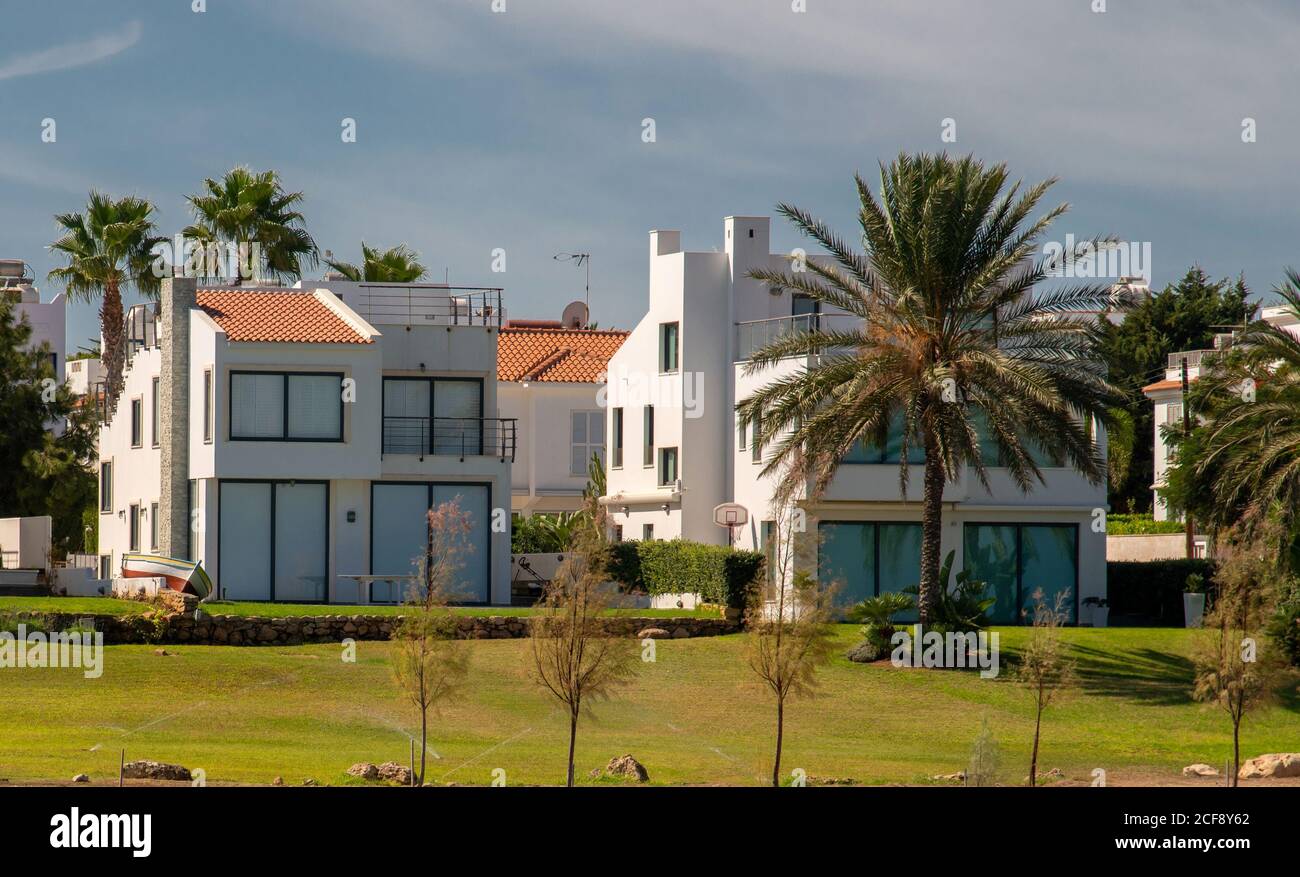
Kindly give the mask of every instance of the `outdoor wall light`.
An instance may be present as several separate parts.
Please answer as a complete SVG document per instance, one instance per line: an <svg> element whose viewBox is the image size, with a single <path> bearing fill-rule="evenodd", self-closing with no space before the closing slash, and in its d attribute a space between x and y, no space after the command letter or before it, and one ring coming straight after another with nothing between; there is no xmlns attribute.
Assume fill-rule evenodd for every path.
<svg viewBox="0 0 1300 877"><path fill-rule="evenodd" d="M629 507L625 505L623 505L620 510L624 515L628 515L629 513Z"/></svg>
<svg viewBox="0 0 1300 877"><path fill-rule="evenodd" d="M663 503L661 507L665 514L669 513L670 507L668 503Z"/></svg>
<svg viewBox="0 0 1300 877"><path fill-rule="evenodd" d="M346 521L349 523L355 523L357 518L355 510L348 510L346 513Z"/></svg>

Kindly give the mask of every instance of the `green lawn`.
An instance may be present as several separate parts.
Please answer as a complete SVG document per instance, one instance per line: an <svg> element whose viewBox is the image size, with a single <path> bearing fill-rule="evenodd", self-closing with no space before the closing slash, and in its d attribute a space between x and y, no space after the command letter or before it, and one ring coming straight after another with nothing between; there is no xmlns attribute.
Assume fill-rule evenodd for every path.
<svg viewBox="0 0 1300 877"><path fill-rule="evenodd" d="M238 647L167 646L165 657L150 646L109 646L102 678L88 681L78 670L0 670L0 776L15 782L48 779L64 781L82 771L98 781L115 779L120 748L129 759L150 758L203 769L211 782L269 783L276 775L293 785L309 776L324 784L346 783L345 768L360 760L405 762L417 716L390 680L389 643L362 642L355 663L343 663L338 646ZM913 782L964 768L982 717L987 716L1002 748L1005 781L1017 782L1025 775L1033 725L1029 697L1006 678L983 680L973 673L855 665L839 656L858 638L854 625L839 628L836 660L821 673L822 695L789 707L784 767L817 778L851 778L862 783ZM645 763L655 783L759 784L770 762L773 710L745 669L743 635L658 642L655 662L640 664L636 682L581 723L578 744L579 777L625 752ZM1221 766L1230 749L1230 727L1221 712L1189 701L1191 631L1168 629L1071 629L1064 633L1080 663L1080 693L1047 713L1043 730L1041 769L1062 768L1071 779L1086 780L1097 766L1115 775L1142 770L1173 778L1184 765L1202 761ZM430 781L483 784L501 767L512 784L557 782L564 774L566 719L529 679L527 640L473 641L472 678L466 697L432 722ZM1246 756L1297 748L1300 703L1291 689L1278 708L1244 724L1243 747ZM1024 629L1001 629L1004 657L1024 641Z"/></svg>
<svg viewBox="0 0 1300 877"><path fill-rule="evenodd" d="M202 604L204 611L216 615L275 617L337 615L400 615L406 611L406 607L395 605L294 604L278 603L231 601L212 601ZM154 606L138 601L96 597L0 597L0 612L31 613L109 614L124 615L143 613ZM610 609L610 614L652 618L687 617L719 617L716 609L683 610L679 609ZM458 607L455 611L460 614L480 616L516 616L532 614L538 610L524 607Z"/></svg>

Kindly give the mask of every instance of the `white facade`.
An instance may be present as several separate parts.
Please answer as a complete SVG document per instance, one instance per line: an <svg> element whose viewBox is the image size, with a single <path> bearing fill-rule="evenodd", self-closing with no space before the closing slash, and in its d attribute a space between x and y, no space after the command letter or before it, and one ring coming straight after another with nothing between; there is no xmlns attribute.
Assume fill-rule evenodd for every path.
<svg viewBox="0 0 1300 877"><path fill-rule="evenodd" d="M498 384L500 416L517 420L518 444L512 472L512 512L525 515L570 512L581 509L583 492L588 480L586 468L577 473L574 458L575 450L599 443L604 454L603 440L606 430L606 413L598 400L599 385L592 383L533 381L503 381ZM588 442L583 435L574 436L575 418L586 421L579 429L590 430L598 424L597 442Z"/></svg>
<svg viewBox="0 0 1300 877"><path fill-rule="evenodd" d="M748 274L755 269L785 270L788 256L770 253L768 217L727 217L722 252L684 252L677 231L651 231L648 312L609 364L608 404L611 408L606 506L623 539L687 539L726 545L729 532L713 523L713 507L725 502L741 503L749 511L749 524L735 533L736 547L760 549L766 537L764 523L772 518L773 477L762 477L763 453L755 455L749 430L738 428L733 407L755 389L807 364L793 358L755 376L742 374L749 352L775 336L815 318L825 326L851 317L824 312L813 318L811 300L786 293L774 294ZM1048 596L1067 589L1076 608L1089 596L1105 597L1105 535L1092 525L1106 505L1105 485L1094 485L1070 468L1043 468L1046 484L1026 496L1004 470L991 469L988 491L968 472L946 487L942 552L955 551L955 569L978 565L974 551L986 558L982 572L1001 599L994 616L1013 623L1039 586ZM824 577L836 579L851 600L915 584L919 567L919 533L922 466L912 465L907 497L900 496L898 462L845 463L818 503L803 501ZM676 334L676 363L665 361L664 338ZM1006 554L1005 568L989 568L987 558ZM653 438L645 427L653 416Z"/></svg>
<svg viewBox="0 0 1300 877"><path fill-rule="evenodd" d="M221 317L194 306L188 310L186 409L169 413L161 387L167 385L166 336L133 354L115 414L101 429L100 455L111 471L107 495L101 496L100 561L115 572L128 552L185 554L202 563L224 598L308 602L389 602L401 598L425 543L424 510L457 497L474 518L473 550L465 560L463 602L509 603L509 491L514 424L496 419L495 347L500 309L498 290L465 292L420 285L378 287L327 279L276 293L315 298L369 343L233 341ZM170 472L160 472L170 422L188 422L188 438L172 459L186 459L191 507L175 511L192 522L183 545L169 544L165 513L157 524ZM325 434L295 439L288 426L296 415L311 429L312 418L325 418ZM284 417L271 406L258 409L257 393L283 394ZM312 396L307 388L327 385L341 390L337 416L332 395ZM283 425L274 439L261 426L266 417Z"/></svg>

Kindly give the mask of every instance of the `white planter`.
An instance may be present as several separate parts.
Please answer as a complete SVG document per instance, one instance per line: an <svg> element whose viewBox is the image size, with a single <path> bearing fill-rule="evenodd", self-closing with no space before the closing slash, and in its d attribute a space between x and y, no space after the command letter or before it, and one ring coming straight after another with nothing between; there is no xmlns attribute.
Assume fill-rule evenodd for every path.
<svg viewBox="0 0 1300 877"><path fill-rule="evenodd" d="M1185 593L1183 597L1185 628L1201 628L1205 605L1205 593Z"/></svg>

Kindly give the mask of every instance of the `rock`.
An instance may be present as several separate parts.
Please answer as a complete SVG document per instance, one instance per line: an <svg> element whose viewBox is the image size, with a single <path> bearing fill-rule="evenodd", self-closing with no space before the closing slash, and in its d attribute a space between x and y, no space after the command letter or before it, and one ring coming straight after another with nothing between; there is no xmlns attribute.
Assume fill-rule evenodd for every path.
<svg viewBox="0 0 1300 877"><path fill-rule="evenodd" d="M123 777L130 779L142 779L190 782L192 778L189 769L179 765L169 764L146 760L139 760L125 763L123 767Z"/></svg>
<svg viewBox="0 0 1300 877"><path fill-rule="evenodd" d="M605 770L610 776L626 776L634 779L638 782L648 782L648 771L632 755L627 754L610 760Z"/></svg>
<svg viewBox="0 0 1300 877"><path fill-rule="evenodd" d="M964 782L966 778L966 774L963 772L957 772L957 773L942 775L935 775L930 778L935 781L952 782Z"/></svg>
<svg viewBox="0 0 1300 877"><path fill-rule="evenodd" d="M653 639L664 638L668 638L670 635L668 631L664 629L655 627L649 627L642 630L636 634L638 639L644 639L648 638Z"/></svg>
<svg viewBox="0 0 1300 877"><path fill-rule="evenodd" d="M858 663L871 663L878 659L879 655L878 650L870 643L864 641L848 651L845 656L851 661Z"/></svg>
<svg viewBox="0 0 1300 877"><path fill-rule="evenodd" d="M1239 771L1239 778L1244 779L1300 777L1300 753L1275 753L1262 755L1249 760L1242 765Z"/></svg>
<svg viewBox="0 0 1300 877"><path fill-rule="evenodd" d="M88 783L89 779L88 774L81 773L76 775L72 778L72 782L77 783Z"/></svg>
<svg viewBox="0 0 1300 877"><path fill-rule="evenodd" d="M272 784L274 786L284 786L284 781L282 776L277 776L273 779Z"/></svg>
<svg viewBox="0 0 1300 877"><path fill-rule="evenodd" d="M589 771L589 776L594 779L600 778L603 772L598 768Z"/></svg>
<svg viewBox="0 0 1300 877"><path fill-rule="evenodd" d="M383 780L409 786L412 782L413 777L410 768L391 761L379 765L377 769L378 777Z"/></svg>
<svg viewBox="0 0 1300 877"><path fill-rule="evenodd" d="M166 649L162 648L154 649L154 655L159 656L169 656L170 654Z"/></svg>
<svg viewBox="0 0 1300 877"><path fill-rule="evenodd" d="M316 781L312 778L307 778L303 780L302 786L307 787L313 787L318 785Z"/></svg>
<svg viewBox="0 0 1300 877"><path fill-rule="evenodd" d="M1182 775L1188 777L1217 777L1220 775L1218 770L1208 764L1202 763L1196 763L1183 768Z"/></svg>
<svg viewBox="0 0 1300 877"><path fill-rule="evenodd" d="M377 780L380 776L379 768L372 763L366 762L353 764L345 773L367 780Z"/></svg>

